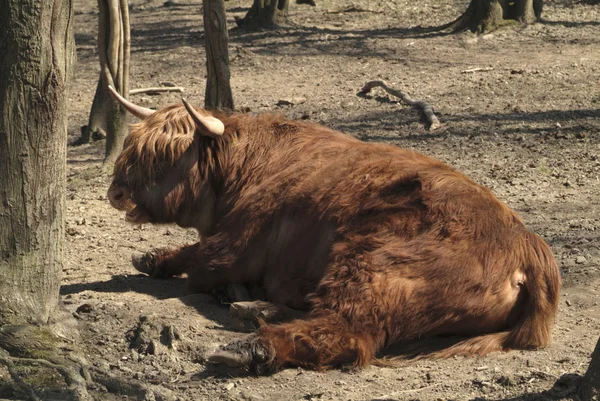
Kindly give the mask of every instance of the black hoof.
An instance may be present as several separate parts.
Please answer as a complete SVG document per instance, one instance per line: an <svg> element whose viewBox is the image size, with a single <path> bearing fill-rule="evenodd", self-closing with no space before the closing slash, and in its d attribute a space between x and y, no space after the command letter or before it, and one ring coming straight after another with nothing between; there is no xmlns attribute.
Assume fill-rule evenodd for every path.
<svg viewBox="0 0 600 401"><path fill-rule="evenodd" d="M134 268L140 272L148 275L154 278L165 278L164 270L159 268L156 258L156 252L150 252L142 253L137 251L132 253L131 257L131 261Z"/></svg>
<svg viewBox="0 0 600 401"><path fill-rule="evenodd" d="M211 355L208 359L209 363L225 365L231 368L241 368L247 371L253 371L258 374L264 374L271 371L270 367L273 360L272 353L260 342L258 337L253 334L243 339L225 346Z"/></svg>

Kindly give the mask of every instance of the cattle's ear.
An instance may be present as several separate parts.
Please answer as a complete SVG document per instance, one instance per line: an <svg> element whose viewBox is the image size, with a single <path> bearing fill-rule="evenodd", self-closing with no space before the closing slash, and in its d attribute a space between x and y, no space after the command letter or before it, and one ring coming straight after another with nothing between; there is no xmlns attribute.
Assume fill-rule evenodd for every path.
<svg viewBox="0 0 600 401"><path fill-rule="evenodd" d="M126 99L121 96L110 84L108 88L111 93L116 99L120 103L121 103L126 110L133 115L143 120L153 114L155 110L136 105L130 102Z"/></svg>
<svg viewBox="0 0 600 401"><path fill-rule="evenodd" d="M223 122L215 117L209 116L204 116L199 113L194 107L187 102L187 100L182 98L182 100L186 109L192 118L196 125L196 131L199 135L203 136L207 136L213 138L217 138L221 136L224 132L225 128Z"/></svg>

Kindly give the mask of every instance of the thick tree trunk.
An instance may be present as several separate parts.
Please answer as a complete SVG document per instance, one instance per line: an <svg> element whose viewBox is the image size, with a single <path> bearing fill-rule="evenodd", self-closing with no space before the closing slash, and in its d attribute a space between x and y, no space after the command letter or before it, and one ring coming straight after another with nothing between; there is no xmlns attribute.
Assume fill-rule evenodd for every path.
<svg viewBox="0 0 600 401"><path fill-rule="evenodd" d="M127 0L98 0L99 13L98 36L98 51L100 62L100 75L90 114L87 128L82 134L81 142L88 143L95 132L100 137L106 137L105 164L108 168L112 164L122 149L123 142L128 130L125 109L109 94L108 85L113 86L123 97L127 98L129 90L130 31L128 8Z"/></svg>
<svg viewBox="0 0 600 401"><path fill-rule="evenodd" d="M46 323L57 306L63 259L65 194L66 189L67 91L74 51L72 2L67 0L0 0L0 52L2 59L0 66L0 306L0 325L11 323Z"/></svg>
<svg viewBox="0 0 600 401"><path fill-rule="evenodd" d="M228 109L233 110L234 106L230 82L230 77L228 47L228 32L226 22L226 14L223 0L204 0L203 4L204 10L204 24L206 36L205 45L206 52L207 78L205 97L205 109Z"/></svg>
<svg viewBox="0 0 600 401"><path fill-rule="evenodd" d="M450 29L455 32L459 32L467 30L471 30L472 32L483 33L489 32L509 23L519 22L525 24L530 24L535 22L540 19L543 6L543 0L471 0L468 8L463 15L451 23L443 26L442 29Z"/></svg>
<svg viewBox="0 0 600 401"><path fill-rule="evenodd" d="M289 0L254 0L252 6L244 18L237 21L238 25L248 30L273 29L284 26L288 23L287 16L289 5Z"/></svg>
<svg viewBox="0 0 600 401"><path fill-rule="evenodd" d="M84 377L80 373L81 365L72 361L80 358L73 342L77 337L72 315L59 309L59 289L63 263L66 178L67 112L68 88L74 54L73 19L73 4L71 0L0 0L0 53L3 57L0 66L0 364L5 367L12 382L2 379L4 393L16 399L60 399L80 401L90 401Z"/></svg>
<svg viewBox="0 0 600 401"><path fill-rule="evenodd" d="M579 390L579 394L582 401L600 401L600 337L592 355L592 358Z"/></svg>

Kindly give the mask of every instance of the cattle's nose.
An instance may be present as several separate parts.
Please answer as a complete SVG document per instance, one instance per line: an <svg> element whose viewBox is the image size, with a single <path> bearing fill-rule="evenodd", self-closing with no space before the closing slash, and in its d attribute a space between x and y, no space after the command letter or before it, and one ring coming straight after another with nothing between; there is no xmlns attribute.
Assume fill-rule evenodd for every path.
<svg viewBox="0 0 600 401"><path fill-rule="evenodd" d="M125 189L121 188L111 188L108 192L108 197L109 201L113 207L118 207L121 203L121 202L127 198L127 192Z"/></svg>

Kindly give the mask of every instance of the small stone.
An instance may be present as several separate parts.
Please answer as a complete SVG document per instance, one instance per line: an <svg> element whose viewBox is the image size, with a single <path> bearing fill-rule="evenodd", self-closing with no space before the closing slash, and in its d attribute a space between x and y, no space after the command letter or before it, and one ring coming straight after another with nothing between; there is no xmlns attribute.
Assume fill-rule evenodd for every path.
<svg viewBox="0 0 600 401"><path fill-rule="evenodd" d="M278 106L289 106L302 104L306 102L306 98L300 97L293 97L295 98L282 99L278 100L276 104Z"/></svg>
<svg viewBox="0 0 600 401"><path fill-rule="evenodd" d="M515 384L513 380L507 376L502 376L497 379L497 383L498 383L504 386L512 386Z"/></svg>
<svg viewBox="0 0 600 401"><path fill-rule="evenodd" d="M76 229L72 227L67 227L66 230L66 234L72 236L74 236L80 234L80 232Z"/></svg>
<svg viewBox="0 0 600 401"><path fill-rule="evenodd" d="M88 313L92 312L93 308L94 307L90 304L86 303L81 305L76 309L76 313L80 314L83 313Z"/></svg>
<svg viewBox="0 0 600 401"><path fill-rule="evenodd" d="M576 261L575 259L576 264L584 264L588 261L587 260L584 256L577 256Z"/></svg>
<svg viewBox="0 0 600 401"><path fill-rule="evenodd" d="M231 382L226 385L225 384L225 388L227 391L231 391L235 386L235 383L234 383Z"/></svg>

